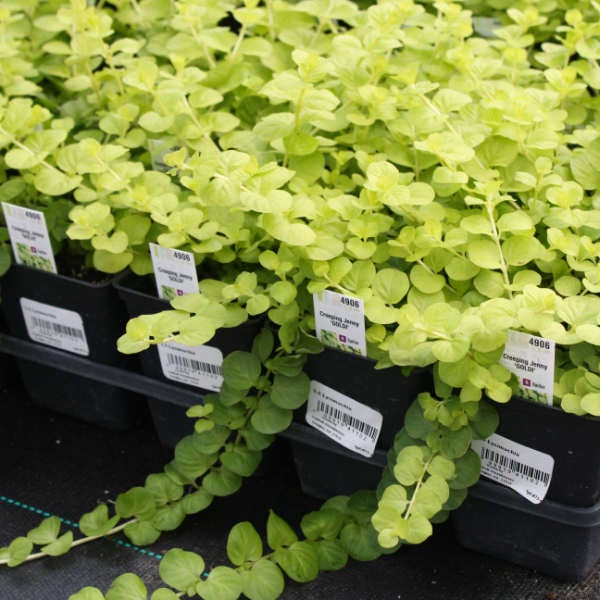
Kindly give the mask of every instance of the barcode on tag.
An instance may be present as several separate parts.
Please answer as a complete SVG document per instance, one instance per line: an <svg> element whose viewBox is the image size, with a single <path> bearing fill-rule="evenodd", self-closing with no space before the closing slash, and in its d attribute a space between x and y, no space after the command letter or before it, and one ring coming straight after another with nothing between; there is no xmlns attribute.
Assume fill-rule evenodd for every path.
<svg viewBox="0 0 600 600"><path fill-rule="evenodd" d="M323 413L327 417L329 417L339 421L345 425L361 433L363 433L376 442L379 432L376 427L374 427L363 421L361 421L351 415L320 400L317 403L316 410Z"/></svg>
<svg viewBox="0 0 600 600"><path fill-rule="evenodd" d="M68 310L22 297L20 301L23 316L28 334L32 340L57 348L85 356L89 356L89 350L82 318L77 312Z"/></svg>
<svg viewBox="0 0 600 600"><path fill-rule="evenodd" d="M367 457L372 457L380 433L383 419L380 413L365 405L317 381L312 380L307 404L306 419L307 423L346 448Z"/></svg>
<svg viewBox="0 0 600 600"><path fill-rule="evenodd" d="M213 375L222 377L222 370L221 366L205 362L187 358L176 354L169 353L166 355L168 364L192 371L201 371Z"/></svg>
<svg viewBox="0 0 600 600"><path fill-rule="evenodd" d="M534 504L539 504L545 497L551 482L554 465L553 457L496 434L494 434L485 440L477 440L472 442L471 446L479 455L481 459L481 473L486 477L513 489Z"/></svg>
<svg viewBox="0 0 600 600"><path fill-rule="evenodd" d="M513 472L518 473L528 478L533 479L547 485L550 482L551 474L543 471L530 465L526 465L488 448L482 448L481 458L486 461L494 462L502 467L506 467Z"/></svg>
<svg viewBox="0 0 600 600"><path fill-rule="evenodd" d="M62 335L74 338L82 339L84 338L84 334L82 330L56 323L37 318L38 317L32 317L32 324L49 335Z"/></svg>
<svg viewBox="0 0 600 600"><path fill-rule="evenodd" d="M163 374L168 379L210 391L219 391L223 381L222 369L223 355L219 349L211 346L187 346L175 343L167 343L157 345Z"/></svg>

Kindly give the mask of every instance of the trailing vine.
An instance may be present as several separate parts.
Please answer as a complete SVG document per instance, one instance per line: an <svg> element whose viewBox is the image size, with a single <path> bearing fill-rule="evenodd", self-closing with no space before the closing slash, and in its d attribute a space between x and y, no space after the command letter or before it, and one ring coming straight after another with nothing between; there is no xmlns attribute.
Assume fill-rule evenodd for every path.
<svg viewBox="0 0 600 600"><path fill-rule="evenodd" d="M133 487L116 498L113 516L106 504L101 504L80 518L79 529L85 537L75 541L71 531L60 535L60 521L55 517L46 518L39 526L0 549L0 565L14 566L46 555L53 556L64 554L73 547L121 531L136 545L144 546L155 542L163 531L170 531L179 527L187 515L198 513L208 507L215 497L231 495L240 489L243 479L252 475L260 464L263 451L271 445L275 434L287 428L291 423L293 410L303 404L308 394L309 378L301 371L305 358L303 352L285 356L281 350L274 350L274 336L270 330L265 329L255 338L251 352L232 351L223 361L224 385L219 393L205 395L204 404L188 408L187 415L195 420L195 432L181 439L175 448L173 460L167 464L162 472L148 475L143 486Z"/></svg>
<svg viewBox="0 0 600 600"><path fill-rule="evenodd" d="M439 402L428 393L421 393L408 410L404 427L397 435L377 490L357 492L351 496L336 496L302 518L300 525L302 536L271 510L266 525L267 550L256 528L249 522L238 523L230 530L226 551L231 565L216 566L206 575L202 556L179 549L170 549L160 562L159 573L166 586L153 592L150 600L170 600L197 595L207 600L228 600L244 595L251 600L271 600L283 593L286 576L299 583L314 580L321 571L342 569L350 558L367 561L398 549L404 543L419 544L432 534L432 525L441 522L465 500L467 488L478 481L480 465L478 455L470 449L471 439L483 439L495 430L498 418L493 408L484 402L464 402L453 396ZM176 444L173 460L160 472L148 475L143 486L135 486L116 497L113 512L103 503L81 516L78 527L85 537L74 540L72 530L62 534L59 517L47 517L36 527L0 549L0 564L12 567L46 556L59 556L80 545L122 531L138 547L154 543L164 531L176 530L187 516L208 508L215 498L235 494L260 464L263 452L291 423L294 410L300 408L308 397L310 381L303 370L306 354L320 351L320 345L310 338L297 336L293 354L275 346L275 337L270 329L263 329L254 340L251 352L234 351L223 362L224 382L220 392L204 396L204 404L188 408L187 415L195 420L194 432ZM105 595L97 588L87 587L72 596L70 600L114 600L149 597L143 580L130 572L115 579Z"/></svg>

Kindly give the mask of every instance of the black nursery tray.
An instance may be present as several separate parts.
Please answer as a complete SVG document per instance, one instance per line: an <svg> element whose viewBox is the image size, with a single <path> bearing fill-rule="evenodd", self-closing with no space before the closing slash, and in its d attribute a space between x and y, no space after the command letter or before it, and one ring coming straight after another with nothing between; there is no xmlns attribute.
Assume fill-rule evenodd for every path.
<svg viewBox="0 0 600 600"><path fill-rule="evenodd" d="M582 416L566 413L560 409L517 398L513 398L509 403L494 405L498 411L500 419L497 433L509 439L554 457L554 469L549 489L546 497L550 500L574 506L592 506L600 501L600 419L589 416Z"/></svg>
<svg viewBox="0 0 600 600"><path fill-rule="evenodd" d="M481 481L469 491L469 495L461 507L451 514L458 542L471 550L491 555L563 580L581 580L591 572L600 557L600 503L587 507L575 507L546 500L540 504L534 505L510 489L487 481Z"/></svg>
<svg viewBox="0 0 600 600"><path fill-rule="evenodd" d="M383 470L387 463L386 452L377 448L372 457L368 458L344 448L313 428L294 422L289 429L280 434L291 442L296 469L303 492L311 496L324 499L337 495L348 495L360 489L374 489L380 481Z"/></svg>
<svg viewBox="0 0 600 600"><path fill-rule="evenodd" d="M119 301L112 284L115 277L107 277L96 283L35 269L20 265L13 265L2 279L2 301L0 307L5 317L8 330L15 336L24 340L30 339L24 315L24 302L28 301L30 307L35 306L36 313L29 320L41 323L38 331L60 331L61 342L68 338L77 348L76 352L88 352L89 361L127 368L137 363L135 357L124 356L117 351L116 340L124 328L126 320L124 308ZM30 360L27 355L17 361L25 387L35 404L93 423L113 429L127 429L134 425L146 411L141 399L109 383L91 385L84 373L71 372L68 376ZM76 325L62 322L68 316L76 321ZM42 336L39 343L50 343L50 338ZM64 311L58 315L50 316L54 310Z"/></svg>
<svg viewBox="0 0 600 600"><path fill-rule="evenodd" d="M309 355L305 369L311 380L315 380L381 413L383 418L382 427L378 440L378 447L389 449L398 430L402 427L406 412L418 394L433 389L431 369L415 369L406 377L399 367L375 370L375 360L345 352L332 348L325 348L321 354ZM302 421L306 409L302 408L297 415Z"/></svg>

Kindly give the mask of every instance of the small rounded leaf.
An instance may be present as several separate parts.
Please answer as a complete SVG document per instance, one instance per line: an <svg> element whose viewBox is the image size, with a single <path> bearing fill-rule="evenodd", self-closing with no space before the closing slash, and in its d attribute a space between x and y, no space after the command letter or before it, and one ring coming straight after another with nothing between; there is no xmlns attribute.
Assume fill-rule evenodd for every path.
<svg viewBox="0 0 600 600"><path fill-rule="evenodd" d="M262 558L254 564L250 570L244 573L243 582L243 594L251 600L276 600L283 592L285 585L284 577L279 567L270 560L265 558Z"/></svg>
<svg viewBox="0 0 600 600"><path fill-rule="evenodd" d="M224 380L226 381L227 385L236 390L247 390L254 386L257 382L261 372L261 364L259 358L250 352L234 351L224 358L222 368Z"/></svg>
<svg viewBox="0 0 600 600"><path fill-rule="evenodd" d="M202 557L195 553L186 551L179 549L170 549L164 556L160 562L159 567L159 573L163 581L172 587L180 591L186 591L197 583L204 571L205 567L205 563Z"/></svg>
<svg viewBox="0 0 600 600"><path fill-rule="evenodd" d="M131 573L127 573L114 580L106 594L106 600L147 600L147 588L139 577Z"/></svg>
<svg viewBox="0 0 600 600"><path fill-rule="evenodd" d="M240 566L247 561L257 561L262 557L263 551L263 545L260 537L253 525L248 521L237 523L230 531L227 542L227 554L231 562L236 566Z"/></svg>

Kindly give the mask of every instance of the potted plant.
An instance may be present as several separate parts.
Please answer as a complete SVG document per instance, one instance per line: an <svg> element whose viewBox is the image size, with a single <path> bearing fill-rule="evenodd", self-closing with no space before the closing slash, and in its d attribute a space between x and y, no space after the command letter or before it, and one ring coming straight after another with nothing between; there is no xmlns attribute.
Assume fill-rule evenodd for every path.
<svg viewBox="0 0 600 600"><path fill-rule="evenodd" d="M518 391L506 368L498 364L510 329L550 338L566 347L560 358L555 394L566 411L595 414L595 359L581 360L596 349L596 263L583 259L596 240L591 225L597 219L592 194L597 185L593 172L595 133L581 134L593 113L589 88L596 87L590 69L590 51L580 42L584 58L568 63L576 51L575 35L587 30L580 12L566 14L564 47L546 55L523 52L522 41L545 20L536 11L510 11L514 23L492 42L471 38L469 15L443 6L438 10L452 25L447 46L421 47L416 39L440 39L440 31L429 31L428 16L415 7L404 30L394 31L390 44L402 40L406 50L397 53L389 81L379 74L380 88L345 89L336 78L336 45L318 55L324 69L309 82L303 81L307 68L297 52L297 71L274 77L260 90L276 107L252 130L269 143L268 150L292 156L298 148L286 139L302 121L304 94L311 93L327 72L327 92L337 91L343 102L331 100L333 134L313 140L312 157L324 139L350 140L357 149L350 164L328 154L329 179L346 186L344 193L362 185L360 195L340 194L340 188L327 197L329 205L341 213L366 206L382 217L394 217L399 233L381 249L366 236L352 243L338 226L338 240L348 240L343 251L331 244L326 260L340 267L338 280L325 276L331 267L311 258L312 243L328 232L316 211L297 220L263 204L258 222L267 233L304 257L299 272L310 292L338 285L347 273L342 252L351 252L348 268L369 270L369 256L377 257L367 285L348 290L364 301L370 336L387 362L405 366L436 365L436 391L444 401L435 408L447 422L445 407L456 389L464 403L477 402L483 394L504 403ZM407 275L412 288L395 302L371 301L372 283L380 268L392 266ZM202 171L190 169L190 184L208 192L213 181L228 174ZM303 307L300 293L288 321L278 312L283 341L298 328L297 307ZM266 251L260 263L279 265L290 254ZM421 64L437 66L416 74L409 70L417 55ZM172 166L183 171L190 168L182 155L173 155ZM370 16L394 14L392 6L373 7ZM336 105L356 107L352 117L335 112ZM385 97L393 98L395 108L382 116ZM311 181L312 204L323 189ZM376 51L363 58L365 66L377 60ZM220 153L212 149L197 154L204 159ZM252 207L246 195L239 203L247 210ZM339 45L353 43L346 33ZM317 119L310 123L319 130L323 123ZM288 189L301 183L291 179ZM359 126L348 132L348 123ZM376 107L368 105L377 96Z"/></svg>
<svg viewBox="0 0 600 600"><path fill-rule="evenodd" d="M0 124L4 148L3 163L5 180L0 189L6 218L13 219L9 226L13 226L13 246L18 259L3 277L2 308L9 330L15 335L79 354L101 362L124 366L130 363L115 351L114 342L118 331L122 328L125 315L118 303L109 279L91 268L91 249L67 239L68 214L75 204L66 195L80 180L68 176L55 164L63 142L71 133L73 121L55 118L48 110L26 98L12 98L5 103ZM138 412L133 400L120 389L107 385L90 386L84 376L67 377L23 359L19 364L28 392L38 403L115 428L130 427ZM90 389L87 403L81 402L81 389ZM20 218L24 215L36 223L30 227Z"/></svg>
<svg viewBox="0 0 600 600"><path fill-rule="evenodd" d="M595 72L590 15L575 11L565 14L563 49L548 48L545 55L532 46L542 17L536 10L509 12L514 22L491 41L472 36L471 15L456 5L382 2L365 10L344 2L325 13L308 2L291 5L245 5L231 11L240 28L235 32L216 26L224 13L210 10L200 33L193 18L166 10L142 15L142 30L156 36L146 55L122 61L133 70L122 79L140 93L143 111L132 110L136 130L166 133L168 177L179 181L183 202L162 204L151 218L160 224L166 246L184 248L223 263L239 259L231 279L205 293L173 301L174 310L130 320L119 347L130 354L167 340L209 340L215 329L198 317L198 308L215 312L238 300L249 314L266 313L277 326L280 349L276 358L238 353L231 361L232 382L190 415L200 418L194 440L182 444L219 457L226 433L217 426L250 423L262 436L284 429L306 397L306 377L300 376L298 356L314 348L313 294L330 289L364 302L370 353L380 366L434 367L435 397L424 393L407 413L405 431L396 438L378 495L363 495L325 505L327 523L343 515L339 541L353 556L374 557L403 543L420 543L463 500L479 469L479 459L469 448L473 439L488 437L497 422L483 396L504 403L518 392L517 381L499 361L511 329L562 344L555 395L567 412L597 414L597 344L596 187ZM163 494L159 509L138 490L122 499L117 517L136 515L129 534L142 540L156 535L157 525L179 523L183 507L161 511L159 521L141 526L172 501ZM238 459L210 464L206 490L221 495L237 488ZM273 558L285 570L290 553L276 554L280 546L302 555L306 546L286 534ZM235 591L252 595L251 577L218 570ZM4 551L4 560L14 564L30 554L29 542L20 542ZM263 555L253 549L235 556L233 563L243 572ZM209 232L227 226L225 214L243 213L242 225L225 236ZM211 584L190 576L179 590L210 594ZM300 579L316 575L314 554L307 551L307 572L288 571ZM99 535L118 527L101 508ZM131 24L129 9L116 9L115 22ZM166 477L177 485L177 470L167 469ZM119 211L114 197L100 204ZM52 18L41 22L48 30L56 26ZM128 578L114 586L139 585ZM292 354L291 367L282 353ZM236 454L236 445L222 450Z"/></svg>

